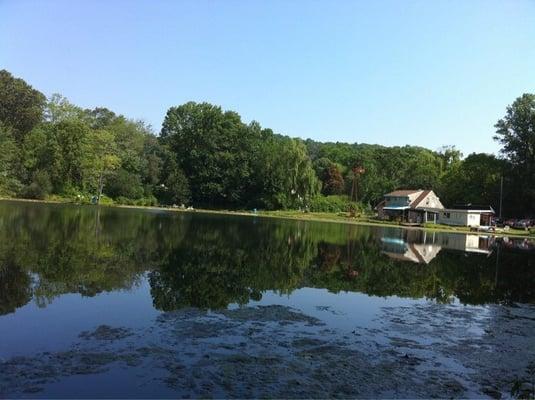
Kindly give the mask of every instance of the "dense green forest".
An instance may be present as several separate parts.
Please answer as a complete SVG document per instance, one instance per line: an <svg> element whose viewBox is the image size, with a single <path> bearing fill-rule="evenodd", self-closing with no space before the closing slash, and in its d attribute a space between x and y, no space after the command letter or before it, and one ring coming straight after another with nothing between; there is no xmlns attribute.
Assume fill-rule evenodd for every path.
<svg viewBox="0 0 535 400"><path fill-rule="evenodd" d="M435 190L446 205L462 202L490 204L497 209L499 205L500 181L504 177L504 215L521 216L535 214L535 94L525 94L515 100L495 126L495 133L489 132L489 140L498 140L502 146L500 157L483 153L464 156L453 145L435 151L415 146L391 147L357 143L323 143L292 138L278 134L254 121L248 124L242 121L239 114L211 104L192 102L169 108L158 136L146 123L129 119L106 108L82 109L56 93L48 98L23 80L2 69L0 73L0 196L42 199L58 196L84 202L95 196L101 201L143 205L182 204L210 208L249 209L294 209L307 207L313 211L335 211L347 208L350 195L363 208L372 208L386 192L400 188L429 188ZM355 177L356 166L362 168Z"/></svg>

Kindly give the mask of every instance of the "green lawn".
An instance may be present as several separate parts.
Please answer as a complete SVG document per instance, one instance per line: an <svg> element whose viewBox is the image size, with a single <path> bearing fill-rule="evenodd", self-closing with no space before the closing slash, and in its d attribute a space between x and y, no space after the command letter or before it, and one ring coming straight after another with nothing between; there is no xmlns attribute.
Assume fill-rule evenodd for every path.
<svg viewBox="0 0 535 400"><path fill-rule="evenodd" d="M288 219L344 223L351 224L373 226L380 226L395 227L407 229L416 229L439 232L452 232L467 233L483 235L508 236L535 238L535 229L533 228L529 231L510 229L508 231L502 230L495 232L471 232L469 227L457 227L439 224L434 224L428 223L423 226L417 227L405 227L394 221L385 221L379 220L370 215L360 215L355 217L351 217L345 212L336 213L320 212L305 212L294 210L260 211L256 213L246 210L237 211L231 210L219 210L197 209L194 211L201 212L233 215L252 216L257 216ZM101 204L104 206L134 208L145 208L160 209L179 212L191 212L191 211L174 208L111 204ZM43 201L39 200L7 199L5 200L28 201L59 203L72 203L73 200L58 196Z"/></svg>

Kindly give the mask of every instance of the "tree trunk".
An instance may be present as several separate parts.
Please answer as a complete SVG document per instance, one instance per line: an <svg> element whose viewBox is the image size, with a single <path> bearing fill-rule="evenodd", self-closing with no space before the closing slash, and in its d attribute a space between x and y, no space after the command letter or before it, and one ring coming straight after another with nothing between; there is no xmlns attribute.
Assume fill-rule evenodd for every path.
<svg viewBox="0 0 535 400"><path fill-rule="evenodd" d="M97 204L101 203L100 202L100 199L102 195L103 187L103 173L101 172L99 176L98 194L97 199Z"/></svg>

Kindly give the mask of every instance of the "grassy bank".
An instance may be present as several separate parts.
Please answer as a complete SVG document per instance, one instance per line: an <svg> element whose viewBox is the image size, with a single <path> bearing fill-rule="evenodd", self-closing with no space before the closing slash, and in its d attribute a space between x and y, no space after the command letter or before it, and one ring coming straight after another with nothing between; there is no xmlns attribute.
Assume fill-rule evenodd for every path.
<svg viewBox="0 0 535 400"><path fill-rule="evenodd" d="M371 226L394 227L394 228L423 230L437 232L441 232L499 236L503 237L507 236L522 237L535 239L535 230L526 231L511 229L507 231L487 232L471 232L469 227L458 227L436 224L427 224L424 226L403 226L396 222L379 220L369 216L363 215L355 217L349 217L347 213L305 212L294 210L260 211L255 212L243 210L224 210L202 209L189 210L177 208L158 206L150 206L123 204L116 203L108 199L100 206L107 207L111 207L141 209L151 209L168 211L173 212L198 212L216 214L274 218L298 220L349 224ZM0 200L5 200L27 202L52 203L77 204L81 204L69 198L57 196L53 196L44 200L25 199L0 197Z"/></svg>
<svg viewBox="0 0 535 400"><path fill-rule="evenodd" d="M507 231L487 232L471 232L469 227L459 227L437 224L427 224L424 226L404 226L392 221L384 221L376 219L370 216L350 217L345 213L304 213L299 211L286 210L282 211L262 211L257 214L264 216L302 220L333 222L354 224L361 225L376 226L393 227L405 229L414 229L439 232L444 232L485 235L504 236L527 237L535 239L535 230L526 231L511 229Z"/></svg>

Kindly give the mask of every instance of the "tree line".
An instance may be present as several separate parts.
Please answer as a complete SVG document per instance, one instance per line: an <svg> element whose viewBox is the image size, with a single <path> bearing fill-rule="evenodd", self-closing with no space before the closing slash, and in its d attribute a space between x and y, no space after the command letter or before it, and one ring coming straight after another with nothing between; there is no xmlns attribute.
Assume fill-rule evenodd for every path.
<svg viewBox="0 0 535 400"><path fill-rule="evenodd" d="M500 201L500 185L503 177L503 215L522 216L535 214L535 94L524 94L507 107L504 117L496 123L495 139L502 145L500 156L476 152L465 157L453 145L433 151L419 146L390 147L358 143L326 143L292 138L278 134L256 122L245 123L238 113L207 103L190 102L168 109L158 136L145 122L130 119L103 107L84 109L73 104L59 94L46 97L23 80L2 69L0 73L0 196L43 199L58 196L86 201L92 197L119 203L146 205L192 204L197 207L243 209L287 209L308 208L313 211L342 211L351 204L370 209L380 201L384 193L400 188L429 188L435 191L446 205L457 203L489 204L498 209Z"/></svg>

